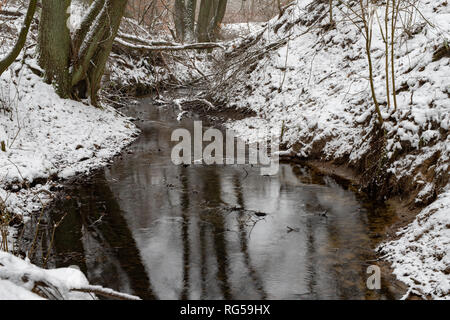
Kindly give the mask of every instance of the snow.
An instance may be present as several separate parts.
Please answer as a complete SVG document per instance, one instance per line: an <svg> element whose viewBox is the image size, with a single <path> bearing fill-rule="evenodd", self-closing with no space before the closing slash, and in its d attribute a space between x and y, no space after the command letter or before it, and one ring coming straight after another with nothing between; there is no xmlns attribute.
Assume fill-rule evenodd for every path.
<svg viewBox="0 0 450 320"><path fill-rule="evenodd" d="M49 298L54 296L66 300L90 300L96 297L91 294L71 291L71 289L89 285L88 281L82 272L74 267L49 270L42 269L32 264L28 261L23 260L8 253L0 251L0 300L10 300L17 299L36 300L45 298L33 292L38 287L45 288L41 292L49 292L48 297Z"/></svg>
<svg viewBox="0 0 450 320"><path fill-rule="evenodd" d="M97 299L96 293L125 300L141 300L137 297L129 294L120 293L113 290L99 286L90 285L85 275L81 272L77 266L71 266L67 268L60 268L47 270L38 267L26 260L21 259L9 253L0 251L0 300L36 300L47 299L70 300L90 300Z"/></svg>
<svg viewBox="0 0 450 320"><path fill-rule="evenodd" d="M409 293L413 293L425 298L430 297L434 299L443 299L450 300L450 187L445 192L441 194L437 200L420 212L415 221L404 229L399 232L399 239L383 244L377 249L385 254L383 258L391 262L395 276L409 286Z"/></svg>
<svg viewBox="0 0 450 320"><path fill-rule="evenodd" d="M226 80L214 98L236 108L256 112L256 117L227 121L226 126L248 141L261 140L260 132L275 133L283 127L282 143L299 157L327 160L345 159L351 166L356 166L374 150L370 142L370 135L377 121L370 93L365 42L353 24L342 14L347 10L343 5L333 11L337 28L327 31L323 29L329 22L327 4L311 1L298 1L280 18L271 20L260 41L246 50L245 55L260 53L288 37L286 44L245 65L235 62L244 58L240 55L230 62ZM387 107L384 71L384 46L378 25L374 21L372 50L376 94L380 103L386 132L386 154L390 162L386 170L392 174L392 184L403 188L401 180L412 178L415 184L417 197L415 201L418 205L430 203L433 193L442 193L438 201L425 208L423 215L429 214L427 228L433 231L422 237L422 245L427 251L411 253L405 258L401 257L400 243L415 243L406 232L399 242L392 242L382 247L391 253L390 258L397 276L413 289L413 279L422 271L420 290L436 298L444 297L450 276L435 268L428 255L442 251L449 252L448 231L444 227L450 213L448 205L450 197L448 192L443 193L442 181L448 181L450 158L450 139L448 132L450 117L450 60L447 56L433 62L433 52L449 38L450 28L449 18L450 8L445 0L421 0L416 5L431 26L417 13L412 18L411 30L419 30L411 36L398 30L396 38L396 88L400 89L397 95L398 109L395 113L392 106ZM233 41L228 54L246 43L246 39ZM441 266L450 267L450 259L441 259ZM384 26L384 9L380 7L379 18ZM411 232L419 223L420 215L410 227ZM404 11L401 18L405 21L409 18ZM430 161L433 165L424 169L424 165ZM439 250L436 246L438 240L442 240ZM409 268L404 277L402 271ZM418 268L413 275L412 268Z"/></svg>
<svg viewBox="0 0 450 320"><path fill-rule="evenodd" d="M221 36L226 39L231 39L239 37L244 37L251 33L257 32L258 31L266 25L266 23L256 22L250 22L248 23L235 23L223 24L221 27Z"/></svg>
<svg viewBox="0 0 450 320"><path fill-rule="evenodd" d="M70 6L70 10L69 27L70 31L73 32L78 29L79 26L81 25L82 19L85 13L89 11L89 7L85 2L79 1L72 1Z"/></svg>
<svg viewBox="0 0 450 320"><path fill-rule="evenodd" d="M44 299L37 295L29 291L22 287L15 284L8 280L0 280L0 300L44 300Z"/></svg>

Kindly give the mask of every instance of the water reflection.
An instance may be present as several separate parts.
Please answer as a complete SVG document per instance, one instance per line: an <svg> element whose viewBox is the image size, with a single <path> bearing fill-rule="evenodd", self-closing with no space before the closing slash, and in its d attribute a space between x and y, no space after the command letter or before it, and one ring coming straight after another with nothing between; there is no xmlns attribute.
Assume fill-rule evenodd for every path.
<svg viewBox="0 0 450 320"><path fill-rule="evenodd" d="M124 111L134 117L144 119L139 123L143 132L128 154L100 173L69 191L70 199L62 199L51 212L55 222L64 212L69 213L62 226L57 230L54 261L58 265L79 264L92 282L150 299L346 299L391 298L388 290L370 291L365 288L366 270L373 258L372 250L376 233L389 223L389 214L382 210L376 210L358 200L353 193L338 186L333 180L316 175L297 165L281 165L279 175L271 177L259 176L259 168L236 166L173 166L170 159L172 130L178 127L192 128L192 120L176 121L176 113L169 108L160 108L146 104Z"/></svg>

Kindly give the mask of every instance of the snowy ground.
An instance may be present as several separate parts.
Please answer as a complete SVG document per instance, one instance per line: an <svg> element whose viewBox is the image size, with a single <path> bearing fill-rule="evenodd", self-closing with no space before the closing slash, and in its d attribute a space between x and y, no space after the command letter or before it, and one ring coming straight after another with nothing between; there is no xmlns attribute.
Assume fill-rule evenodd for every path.
<svg viewBox="0 0 450 320"><path fill-rule="evenodd" d="M38 287L38 283L42 283L41 288L42 292L49 292L54 295L60 295L60 299L92 299L93 296L86 293L74 292L69 291L72 288L79 288L89 285L87 280L83 273L75 268L63 268L51 270L46 270L38 268L30 263L5 252L0 252L0 300L6 299L9 300L36 300L45 299L40 295L34 293Z"/></svg>
<svg viewBox="0 0 450 320"><path fill-rule="evenodd" d="M257 134L264 131L276 136L283 132L282 141L293 153L304 158L318 158L324 160L340 160L356 167L381 150L374 148L370 136L376 122L370 91L364 39L344 13L348 11L343 5L333 11L338 27L329 31L324 28L329 21L327 5L311 1L298 1L280 18L271 21L261 40L229 63L228 80L215 97L238 109L252 109L258 116L238 121L230 121L227 126L249 140L259 140ZM389 185L391 192L415 196L412 205L430 204L437 194L441 194L438 200L423 210L414 223L403 232L400 240L383 245L382 249L393 264L395 274L421 296L450 299L450 248L449 215L450 193L443 190L448 182L450 159L450 139L448 134L450 123L450 60L447 55L433 62L433 55L437 48L448 42L450 31L450 7L446 1L421 0L416 7L421 11L411 16L402 12L402 21L409 21L396 35L396 72L398 111L393 113L393 106L387 107L384 67L384 44L380 35L378 23L374 21L372 51L374 66L376 93L381 106L387 134L385 157L388 161ZM288 43L245 65L235 62L252 51L259 53L283 40L288 35ZM238 48L245 43L246 39L236 41L233 48ZM379 14L381 25L385 25L381 8ZM366 167L366 171L375 171L374 167ZM424 234L417 240L416 234Z"/></svg>
<svg viewBox="0 0 450 320"><path fill-rule="evenodd" d="M244 37L251 33L255 32L259 30L267 24L267 23L254 22L250 22L248 23L231 23L222 25L221 30L221 37L226 40L233 39L241 37Z"/></svg>

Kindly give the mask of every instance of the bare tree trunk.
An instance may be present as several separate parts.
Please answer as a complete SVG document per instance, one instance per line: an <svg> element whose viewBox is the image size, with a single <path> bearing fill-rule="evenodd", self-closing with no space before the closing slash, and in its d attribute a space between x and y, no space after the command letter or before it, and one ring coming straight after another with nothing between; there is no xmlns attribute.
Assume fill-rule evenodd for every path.
<svg viewBox="0 0 450 320"><path fill-rule="evenodd" d="M194 29L195 25L195 19L197 3L197 0L187 0L186 12L185 19L185 38L190 42L194 42L195 40L195 33Z"/></svg>
<svg viewBox="0 0 450 320"><path fill-rule="evenodd" d="M82 42L85 38L87 34L92 26L94 21L105 4L105 0L96 0L91 5L86 15L83 19L80 26L76 31L73 37L73 51L74 55L77 55L80 48Z"/></svg>
<svg viewBox="0 0 450 320"><path fill-rule="evenodd" d="M387 104L387 105L389 109L391 104L390 101L390 90L389 85L390 87L389 80L389 32L388 28L389 8L389 0L386 0L385 9L385 61L385 70L386 84Z"/></svg>
<svg viewBox="0 0 450 320"><path fill-rule="evenodd" d="M210 21L210 14L213 3L213 0L201 0L200 9L198 17L197 28L197 32L196 30L198 42L208 42L209 40L208 29Z"/></svg>
<svg viewBox="0 0 450 320"><path fill-rule="evenodd" d="M220 29L220 25L222 22L225 15L227 3L227 0L216 0L218 1L217 5L212 22L209 33L211 39L209 40L214 42L218 35L218 33Z"/></svg>
<svg viewBox="0 0 450 320"><path fill-rule="evenodd" d="M173 17L175 26L177 41L183 42L185 38L185 30L186 12L185 1L183 0L175 0L174 12L174 16Z"/></svg>
<svg viewBox="0 0 450 320"><path fill-rule="evenodd" d="M38 45L38 62L41 68L45 70L45 80L49 83L53 83L58 94L62 97L66 98L70 96L69 65L70 60L71 44L70 33L66 23L69 18L68 10L71 0L42 0L42 8L39 28Z"/></svg>
<svg viewBox="0 0 450 320"><path fill-rule="evenodd" d="M371 53L372 36L373 32L371 23L371 12L366 12L366 8L368 5L363 3L363 0L360 0L361 17L363 24L365 35L365 41L366 53L368 61L369 73L369 79L372 97L380 126L382 126L384 122L382 116L379 103L376 96L374 81L373 68Z"/></svg>
<svg viewBox="0 0 450 320"><path fill-rule="evenodd" d="M399 13L400 0L396 0L399 2L396 4L395 0L392 0L392 8L391 29L391 73L392 87L394 106L394 110L397 111L397 101L396 92L395 71L395 58L394 60L395 54L395 45L394 41L395 41L396 26Z"/></svg>
<svg viewBox="0 0 450 320"><path fill-rule="evenodd" d="M127 0L107 0L106 4L107 8L108 16L106 27L106 32L105 32L102 40L99 45L96 53L92 60L94 62L90 64L90 68L88 72L90 80L90 93L91 101L94 105L98 105L98 94L101 84L101 80L104 73L105 67L112 48L113 42L117 35L123 15L124 15L127 3Z"/></svg>
<svg viewBox="0 0 450 320"><path fill-rule="evenodd" d="M0 62L0 75L13 63L20 53L23 48L24 47L29 30L33 17L35 13L37 4L37 0L30 0L26 16L24 22L23 26L19 34L19 37L16 43L8 55L5 56ZM1 9L1 3L0 6Z"/></svg>
<svg viewBox="0 0 450 320"><path fill-rule="evenodd" d="M98 15L90 26L90 31L86 36L86 38L81 39L79 52L75 52L74 63L72 67L71 80L71 84L73 87L77 86L75 94L78 97L83 98L87 97L90 86L90 82L84 82L79 86L80 82L88 80L88 70L100 42L107 30L106 29L108 15L107 4L106 0L105 3Z"/></svg>

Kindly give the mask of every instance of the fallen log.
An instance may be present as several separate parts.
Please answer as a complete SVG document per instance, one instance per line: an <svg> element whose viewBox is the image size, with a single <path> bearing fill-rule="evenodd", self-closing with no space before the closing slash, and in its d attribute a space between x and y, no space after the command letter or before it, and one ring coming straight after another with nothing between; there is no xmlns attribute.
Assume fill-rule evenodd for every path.
<svg viewBox="0 0 450 320"><path fill-rule="evenodd" d="M14 11L5 9L6 10L0 10L0 15L15 17L19 17L23 16L23 13L18 11Z"/></svg>
<svg viewBox="0 0 450 320"><path fill-rule="evenodd" d="M117 35L117 38L133 43L133 42L144 45L151 46L160 46L173 45L173 43L172 42L164 41L158 40L160 41L154 41L141 38L134 35L122 33L119 32Z"/></svg>
<svg viewBox="0 0 450 320"><path fill-rule="evenodd" d="M184 44L165 42L160 45L154 45L150 41L151 45L145 44L134 44L124 40L119 37L115 39L115 43L121 46L125 47L129 49L133 49L143 51L170 51L193 50L201 50L217 48L226 49L223 45L219 43L202 43Z"/></svg>

